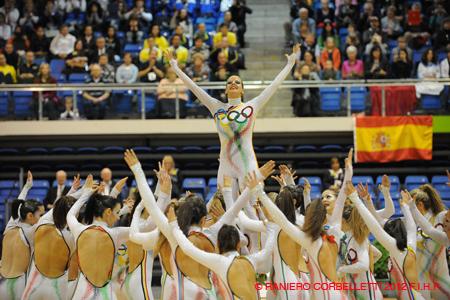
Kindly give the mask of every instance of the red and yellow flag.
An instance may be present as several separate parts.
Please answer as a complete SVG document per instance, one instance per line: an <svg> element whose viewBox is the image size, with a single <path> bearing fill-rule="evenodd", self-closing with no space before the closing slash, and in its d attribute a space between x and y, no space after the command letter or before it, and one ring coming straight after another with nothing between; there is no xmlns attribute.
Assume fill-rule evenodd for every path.
<svg viewBox="0 0 450 300"><path fill-rule="evenodd" d="M355 150L356 154L355 158L356 162L387 162L407 160L432 160L432 116L397 116L395 117L361 117L355 118L354 139Z"/></svg>

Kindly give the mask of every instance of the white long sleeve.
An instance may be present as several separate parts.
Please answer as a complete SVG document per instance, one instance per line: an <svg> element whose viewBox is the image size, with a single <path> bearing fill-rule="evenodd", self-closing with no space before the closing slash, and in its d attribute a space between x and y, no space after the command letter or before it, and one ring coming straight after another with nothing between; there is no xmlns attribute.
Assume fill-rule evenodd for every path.
<svg viewBox="0 0 450 300"><path fill-rule="evenodd" d="M425 234L429 235L432 239L443 246L448 247L450 246L450 241L445 232L434 227L433 226L419 211L416 206L414 202L412 201L409 205L409 209L415 221Z"/></svg>
<svg viewBox="0 0 450 300"><path fill-rule="evenodd" d="M404 218L403 222L404 222L407 234L407 244L410 248L414 250L414 252L416 251L417 241L417 227L412 216L408 206L406 204L402 204L404 205L401 205L401 210L404 216Z"/></svg>
<svg viewBox="0 0 450 300"><path fill-rule="evenodd" d="M27 195L29 191L32 187L33 186L33 182L27 180L22 189L18 197L16 198L22 200L26 200Z"/></svg>
<svg viewBox="0 0 450 300"><path fill-rule="evenodd" d="M292 54L288 56L288 60L286 65L271 83L268 87L265 88L261 94L250 101L249 104L253 106L256 111L263 107L270 99L285 79L295 64L297 55L296 53L292 53Z"/></svg>
<svg viewBox="0 0 450 300"><path fill-rule="evenodd" d="M362 273L368 271L370 266L369 251L369 244L367 239L363 244L358 244L355 240L351 245L351 249L356 252L355 253L357 259L354 263L347 265L341 265L338 269L339 272L344 273Z"/></svg>
<svg viewBox="0 0 450 300"><path fill-rule="evenodd" d="M200 87L183 72L178 66L177 60L173 59L169 62L175 72L188 88L192 91L202 104L206 106L213 115L223 104L222 102L212 97L204 90Z"/></svg>
<svg viewBox="0 0 450 300"><path fill-rule="evenodd" d="M93 192L91 189L85 189L83 193L79 199L75 202L69 211L67 215L67 224L74 237L75 241L77 239L83 230L89 226L82 224L78 221L77 216L81 208L89 199Z"/></svg>
<svg viewBox="0 0 450 300"><path fill-rule="evenodd" d="M353 168L350 164L350 166L346 166L345 170L344 181L342 186L338 194L338 195L333 212L331 216L328 220L328 224L332 226L333 226L337 225L339 229L340 227L344 207L345 205L345 199L347 198L345 194L345 184L347 181L351 181L353 176Z"/></svg>
<svg viewBox="0 0 450 300"><path fill-rule="evenodd" d="M382 193L384 197L385 203L385 208L382 209L377 211L377 212L381 217L385 219L389 219L393 215L395 214L395 209L394 205L390 192L389 188L387 188L381 185L380 190Z"/></svg>
<svg viewBox="0 0 450 300"><path fill-rule="evenodd" d="M154 246L158 240L159 236L159 230L155 229L150 232L141 233L139 227L140 220L141 216L144 206L140 204L136 207L133 216L132 221L130 227L130 240L135 243L142 245L145 250L151 250Z"/></svg>
<svg viewBox="0 0 450 300"><path fill-rule="evenodd" d="M370 195L369 195L365 198L365 202L369 211L374 217L381 226L385 226L384 225L388 219L386 219L382 218L376 209L371 199L369 199Z"/></svg>
<svg viewBox="0 0 450 300"><path fill-rule="evenodd" d="M254 232L265 232L266 230L266 226L265 226L263 221L251 219L242 211L238 213L238 223L241 229Z"/></svg>
<svg viewBox="0 0 450 300"><path fill-rule="evenodd" d="M266 242L262 250L259 251L248 256L248 258L252 263L257 273L266 273L270 271L271 265L269 263L269 271L267 268L268 264L267 263L271 254L275 244L276 234L279 230L278 225L269 222L267 225L267 234L268 234Z"/></svg>

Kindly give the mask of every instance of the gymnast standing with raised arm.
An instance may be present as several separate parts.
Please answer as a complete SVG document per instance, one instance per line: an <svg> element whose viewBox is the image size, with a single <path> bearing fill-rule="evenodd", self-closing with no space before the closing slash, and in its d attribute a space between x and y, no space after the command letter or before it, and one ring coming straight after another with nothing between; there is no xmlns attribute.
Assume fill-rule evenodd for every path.
<svg viewBox="0 0 450 300"><path fill-rule="evenodd" d="M243 180L248 173L252 171L258 172L258 165L253 148L252 135L257 113L268 101L290 72L300 52L300 45L296 44L293 48L293 52L289 55L287 64L272 82L259 96L247 102L243 102L244 90L243 82L240 77L235 75L229 77L226 84L225 93L228 99L228 103L224 103L210 96L184 73L178 66L174 54L170 51L164 52L167 59L176 73L188 88L192 91L202 104L206 106L214 118L221 143L220 162L218 173L218 183L222 184L224 175L231 177L239 181L239 186L242 190L244 186Z"/></svg>

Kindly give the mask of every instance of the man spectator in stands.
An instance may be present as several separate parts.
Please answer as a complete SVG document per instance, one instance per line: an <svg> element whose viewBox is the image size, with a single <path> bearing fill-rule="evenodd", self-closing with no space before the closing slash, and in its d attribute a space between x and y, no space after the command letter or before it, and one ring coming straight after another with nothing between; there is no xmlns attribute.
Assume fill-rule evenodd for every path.
<svg viewBox="0 0 450 300"><path fill-rule="evenodd" d="M174 53L178 63L178 66L182 69L184 69L187 63L189 52L185 47L181 45L181 40L180 36L176 35L173 35L171 39L171 46L168 48Z"/></svg>
<svg viewBox="0 0 450 300"><path fill-rule="evenodd" d="M388 39L395 39L400 36L403 32L403 29L399 21L396 16L396 10L395 6L389 6L387 9L387 14L386 16L382 18L381 23L382 30Z"/></svg>
<svg viewBox="0 0 450 300"><path fill-rule="evenodd" d="M106 46L106 42L104 37L98 37L95 42L96 46L94 50L91 51L89 58L89 62L90 64L94 63L98 63L100 55L107 55L109 61L114 61L114 54L112 50L107 48Z"/></svg>
<svg viewBox="0 0 450 300"><path fill-rule="evenodd" d="M237 35L239 45L242 49L246 47L245 43L246 21L246 14L251 14L252 10L247 6L246 5L246 1L244 0L235 0L233 4L229 9L231 13L232 17L232 19L236 24L238 28ZM236 44L232 44L233 47Z"/></svg>
<svg viewBox="0 0 450 300"><path fill-rule="evenodd" d="M113 184L112 177L112 173L111 169L107 168L103 168L100 173L101 180L100 184L102 184L104 185L104 189L102 193L102 195L106 195L107 197L111 193L114 186Z"/></svg>
<svg viewBox="0 0 450 300"><path fill-rule="evenodd" d="M35 30L31 37L30 42L30 48L34 53L37 58L43 58L47 57L49 53L50 43L46 36L45 37L45 32L44 27L40 26L38 26Z"/></svg>
<svg viewBox="0 0 450 300"><path fill-rule="evenodd" d="M400 36L397 40L397 47L393 48L391 52L392 57L394 57L398 55L400 50L404 50L408 53L408 57L411 61L413 53L412 48L408 47L406 38L404 36Z"/></svg>
<svg viewBox="0 0 450 300"><path fill-rule="evenodd" d="M0 13L0 47L3 47L6 43L6 41L10 38L12 30L10 25L6 23L5 16L3 13Z"/></svg>
<svg viewBox="0 0 450 300"><path fill-rule="evenodd" d="M84 110L88 119L104 119L106 111L107 101L110 96L110 91L99 90L97 91L86 91L83 93L84 103ZM89 84L97 84L106 83L102 77L102 69L99 64L94 64L90 66L91 70L90 76L86 83Z"/></svg>
<svg viewBox="0 0 450 300"><path fill-rule="evenodd" d="M44 206L46 210L49 210L53 208L53 205L54 201L65 195L69 192L70 188L69 186L66 186L66 182L67 176L66 172L62 170L60 170L56 172L56 187L51 186L49 189L47 194L43 201Z"/></svg>
<svg viewBox="0 0 450 300"><path fill-rule="evenodd" d="M29 0L25 1L24 10L22 13L22 17L20 18L18 23L23 27L24 31L27 35L32 32L34 28L39 22L40 17L36 13L36 12L33 1Z"/></svg>
<svg viewBox="0 0 450 300"><path fill-rule="evenodd" d="M324 188L327 189L332 187L339 188L342 186L344 177L344 172L340 166L339 159L336 157L332 157L330 163L331 161L331 167L325 174L323 178Z"/></svg>
<svg viewBox="0 0 450 300"><path fill-rule="evenodd" d="M311 33L315 34L316 27L316 23L313 18L309 18L309 10L306 8L301 8L299 11L299 18L295 19L292 25L292 31L293 35L296 40L300 41L301 36L300 35L300 27L302 23L304 23L308 24L309 30L310 28Z"/></svg>
<svg viewBox="0 0 450 300"><path fill-rule="evenodd" d="M369 29L371 18L375 16L378 18L376 13L375 12L374 6L372 2L365 2L363 8L363 13L359 20L358 28L361 32L362 31Z"/></svg>
<svg viewBox="0 0 450 300"><path fill-rule="evenodd" d="M0 13L4 14L6 21L7 24L11 25L13 31L15 27L16 26L20 16L19 10L15 7L16 4L14 0L5 0L4 2L4 6L0 8Z"/></svg>
<svg viewBox="0 0 450 300"><path fill-rule="evenodd" d="M8 64L12 66L17 70L19 65L20 56L18 55L17 50L16 52L12 43L9 42L5 45L4 50L4 54L6 58Z"/></svg>
<svg viewBox="0 0 450 300"><path fill-rule="evenodd" d="M93 32L93 27L90 25L86 25L83 31L83 35L82 35L81 39L83 43L83 48L86 50L90 50L94 48L95 46L95 40Z"/></svg>
<svg viewBox="0 0 450 300"><path fill-rule="evenodd" d="M371 52L372 48L376 46L381 48L382 53L383 55L387 55L387 49L388 49L387 45L382 42L382 37L378 34L374 34L372 37L371 42L366 45L364 53L368 57Z"/></svg>
<svg viewBox="0 0 450 300"><path fill-rule="evenodd" d="M304 88L298 88L294 89L292 101L291 106L293 107L293 111L296 116L317 116L319 109L320 99L319 92L318 88L311 88L308 87ZM299 71L294 72L294 79L299 80L320 80L316 72L311 72L309 65L304 64Z"/></svg>
<svg viewBox="0 0 450 300"><path fill-rule="evenodd" d="M305 39L302 40L301 47L301 51L300 56L301 54L300 60L304 60L304 55L306 51L310 51L315 54L314 55L315 58L317 62L320 60L320 48L316 41L314 34L310 33L308 34L307 34Z"/></svg>
<svg viewBox="0 0 450 300"><path fill-rule="evenodd" d="M449 17L445 19L444 18L442 29L437 32L434 42L434 49L438 50L444 50L450 43L450 17Z"/></svg>
<svg viewBox="0 0 450 300"><path fill-rule="evenodd" d="M365 44L369 43L374 35L376 34L382 37L383 39L384 35L379 20L377 16L373 16L369 18L370 23L370 27L366 30L363 33L362 39L364 44Z"/></svg>
<svg viewBox="0 0 450 300"><path fill-rule="evenodd" d="M210 58L210 63L213 65L218 64L218 57L219 53L223 53L226 57L229 64L235 69L237 69L238 59L238 53L236 49L237 48L231 47L229 46L228 39L224 37L218 47L214 49L211 53Z"/></svg>
<svg viewBox="0 0 450 300"><path fill-rule="evenodd" d="M238 28L235 22L233 21L232 20L232 16L230 11L226 11L224 15L224 19L223 22L226 26L227 25L229 31L235 33L235 35L238 31ZM219 31L219 27L218 30L216 31Z"/></svg>
<svg viewBox="0 0 450 300"><path fill-rule="evenodd" d="M320 61L321 67L324 68L327 61L331 60L333 64L333 68L337 71L341 70L340 69L341 61L341 55L339 50L335 45L334 38L329 36L326 40L325 47L321 54Z"/></svg>
<svg viewBox="0 0 450 300"><path fill-rule="evenodd" d="M337 19L338 27L346 27L350 24L354 23L358 23L358 11L356 6L352 4L352 0L344 0L344 3L339 6L338 9Z"/></svg>
<svg viewBox="0 0 450 300"><path fill-rule="evenodd" d="M99 58L99 64L102 69L102 77L104 82L107 83L113 83L115 79L115 71L114 67L110 64L109 63L108 55L104 54L101 54Z"/></svg>
<svg viewBox="0 0 450 300"><path fill-rule="evenodd" d="M127 42L129 43L138 44L142 43L144 33L143 32L140 28L140 26L137 18L133 17L129 20L128 27L128 29L126 34Z"/></svg>
<svg viewBox="0 0 450 300"><path fill-rule="evenodd" d="M136 65L134 65L132 61L132 57L130 53L125 53L123 59L123 64L118 67L116 74L116 82L119 83L125 84L129 84L137 82L138 77L138 73L139 71Z"/></svg>
<svg viewBox="0 0 450 300"><path fill-rule="evenodd" d="M234 47L235 46L236 46L237 41L236 36L233 32L229 32L228 29L227 25L226 25L222 23L219 27L219 32L218 32L214 35L213 42L214 48L217 48L221 42L223 38L223 37L227 37L229 45Z"/></svg>
<svg viewBox="0 0 450 300"><path fill-rule="evenodd" d="M136 18L140 24L141 25L145 27L148 27L153 18L152 14L150 12L146 12L144 6L144 1L142 0L137 0L135 3L135 7L125 14L125 18L128 19L132 18Z"/></svg>
<svg viewBox="0 0 450 300"><path fill-rule="evenodd" d="M158 53L157 49L154 48L150 50L150 54L146 62L140 62L139 67L139 71L138 76L141 82L147 82L152 83L160 81L164 76L164 65L161 60L157 59Z"/></svg>
<svg viewBox="0 0 450 300"><path fill-rule="evenodd" d="M69 33L69 29L67 25L63 24L60 28L59 32L52 40L50 46L50 52L56 57L61 59L65 59L69 54L73 52L76 39L74 36Z"/></svg>
<svg viewBox="0 0 450 300"><path fill-rule="evenodd" d="M0 53L0 84L12 84L17 82L16 75L16 71L14 67L8 64L7 63L5 55L2 53Z"/></svg>
<svg viewBox="0 0 450 300"><path fill-rule="evenodd" d="M198 37L202 38L203 42L207 45L210 46L211 39L210 35L206 31L206 25L203 23L199 23L197 26L197 30L194 35L194 40Z"/></svg>
<svg viewBox="0 0 450 300"><path fill-rule="evenodd" d="M335 12L334 10L330 8L329 0L320 0L321 4L320 8L316 11L316 19L315 17L316 22L319 27L323 27L323 22L327 19L329 19L333 24L335 21Z"/></svg>
<svg viewBox="0 0 450 300"><path fill-rule="evenodd" d="M193 59L193 56L196 54L200 54L203 56L204 60L208 60L210 55L210 53L207 46L204 43L202 38L200 37L196 37L194 41L194 46L188 50L190 51L189 52L188 63L192 63Z"/></svg>
<svg viewBox="0 0 450 300"><path fill-rule="evenodd" d="M29 83L29 84L33 83L36 76L38 72L39 67L34 63L34 53L31 51L27 51L25 57L25 61L19 66L18 73L18 78L20 83Z"/></svg>

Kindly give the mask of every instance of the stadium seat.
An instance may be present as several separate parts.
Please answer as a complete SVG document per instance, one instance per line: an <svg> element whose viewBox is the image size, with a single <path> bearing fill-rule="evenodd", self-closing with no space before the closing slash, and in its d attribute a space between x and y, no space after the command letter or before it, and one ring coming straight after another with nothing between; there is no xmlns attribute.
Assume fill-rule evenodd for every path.
<svg viewBox="0 0 450 300"><path fill-rule="evenodd" d="M9 97L7 92L0 92L0 117L4 117L8 115L9 114L8 99Z"/></svg>
<svg viewBox="0 0 450 300"><path fill-rule="evenodd" d="M317 151L317 147L312 145L299 145L294 147L294 152L300 153L315 152Z"/></svg>
<svg viewBox="0 0 450 300"><path fill-rule="evenodd" d="M415 65L422 59L423 53L426 51L424 50L413 50L413 65Z"/></svg>
<svg viewBox="0 0 450 300"><path fill-rule="evenodd" d="M71 83L85 83L88 77L89 76L85 73L73 73L69 75L68 80Z"/></svg>
<svg viewBox="0 0 450 300"><path fill-rule="evenodd" d="M50 153L53 154L72 154L76 151L73 148L69 147L57 147L50 149Z"/></svg>
<svg viewBox="0 0 450 300"><path fill-rule="evenodd" d="M147 153L151 153L152 151L153 150L149 147L145 146L137 146L133 147L134 152L137 153L143 153L141 154Z"/></svg>
<svg viewBox="0 0 450 300"><path fill-rule="evenodd" d="M35 199L39 201L41 203L47 194L49 187L49 182L46 180L38 180L34 179L33 182L33 186L28 193L27 198L28 199Z"/></svg>
<svg viewBox="0 0 450 300"><path fill-rule="evenodd" d="M422 109L427 110L438 110L442 108L441 100L439 95L435 95L421 94L421 105Z"/></svg>
<svg viewBox="0 0 450 300"><path fill-rule="evenodd" d="M11 180L0 180L0 203L4 203L6 199L7 200L16 199L19 194L19 184L17 181Z"/></svg>
<svg viewBox="0 0 450 300"><path fill-rule="evenodd" d="M396 201L398 203L399 198L400 200L401 195L399 191L391 191L390 193L391 197L394 202L395 205ZM381 203L383 206L384 208L384 196L380 191L379 195L379 199Z"/></svg>
<svg viewBox="0 0 450 300"><path fill-rule="evenodd" d="M155 182L153 178L147 178L147 183L149 187L153 188L155 184ZM134 178L131 184L131 187L136 187L137 185L136 186L136 181Z"/></svg>
<svg viewBox="0 0 450 300"><path fill-rule="evenodd" d="M262 152L267 153L286 153L287 151L286 147L285 146L277 145L268 145L263 147Z"/></svg>
<svg viewBox="0 0 450 300"><path fill-rule="evenodd" d="M19 150L18 150L14 148L0 148L0 155L18 155L20 153Z"/></svg>
<svg viewBox="0 0 450 300"><path fill-rule="evenodd" d="M221 148L220 147L219 145L212 145L214 146L210 146L206 147L206 152L209 153L219 153Z"/></svg>
<svg viewBox="0 0 450 300"><path fill-rule="evenodd" d="M208 186L210 189L216 187L217 187L217 178L215 177L213 177L209 179L208 182Z"/></svg>
<svg viewBox="0 0 450 300"><path fill-rule="evenodd" d="M180 152L183 153L202 153L204 152L202 147L198 146L183 146Z"/></svg>
<svg viewBox="0 0 450 300"><path fill-rule="evenodd" d="M183 181L182 187L183 191L189 191L197 193L200 193L201 195L205 195L206 187L206 183L204 178L185 178Z"/></svg>
<svg viewBox="0 0 450 300"><path fill-rule="evenodd" d="M52 59L50 62L50 68L52 76L57 78L58 77L60 76L65 68L65 60L61 59Z"/></svg>
<svg viewBox="0 0 450 300"><path fill-rule="evenodd" d="M123 153L125 152L125 148L120 146L107 146L102 149L101 152L106 154L119 153Z"/></svg>
<svg viewBox="0 0 450 300"><path fill-rule="evenodd" d="M99 153L99 149L95 147L80 147L82 148L78 148L77 151L78 154L97 154Z"/></svg>
<svg viewBox="0 0 450 300"><path fill-rule="evenodd" d="M429 182L427 177L422 175L410 175L405 178L405 184L406 188L410 191L419 187L420 186Z"/></svg>
<svg viewBox="0 0 450 300"><path fill-rule="evenodd" d="M400 188L400 181L398 177L399 176L388 176L391 184L391 188L390 189L391 193L394 192L399 192ZM378 176L376 182L376 186L380 185L382 181L382 176Z"/></svg>
<svg viewBox="0 0 450 300"><path fill-rule="evenodd" d="M306 177L306 179L310 182L311 188L311 193L314 192L316 192L321 193L322 187L322 181L320 177ZM304 184L304 180L305 179L301 178L298 181L299 186Z"/></svg>
<svg viewBox="0 0 450 300"><path fill-rule="evenodd" d="M320 106L321 110L325 112L337 112L341 110L341 89L337 87L328 87L326 88L320 88L320 99L321 97Z"/></svg>
<svg viewBox="0 0 450 300"><path fill-rule="evenodd" d="M33 96L32 92L24 91L15 91L17 92L13 92L14 112L15 116L18 117L31 117L33 114Z"/></svg>
<svg viewBox="0 0 450 300"><path fill-rule="evenodd" d="M374 182L372 177L370 176L353 176L352 181L352 182L355 187L360 183L361 183L365 186L367 183L369 190L369 191L373 191L374 186Z"/></svg>
<svg viewBox="0 0 450 300"><path fill-rule="evenodd" d="M350 101L351 111L365 111L366 107L366 105L367 91L365 87L351 87L350 90ZM346 88L344 92L344 96L346 100L348 89L348 88Z"/></svg>
<svg viewBox="0 0 450 300"><path fill-rule="evenodd" d="M343 150L342 146L338 145L324 145L320 147L320 151L323 152L343 152Z"/></svg>
<svg viewBox="0 0 450 300"><path fill-rule="evenodd" d="M116 113L121 114L130 114L132 110L132 101L135 94L133 90L116 90L112 93L113 95L112 100L113 104L113 108Z"/></svg>
<svg viewBox="0 0 450 300"><path fill-rule="evenodd" d="M449 187L447 186L448 180L447 176L439 175L435 175L437 176L433 176L431 182L435 189L436 188L438 190L443 189Z"/></svg>
<svg viewBox="0 0 450 300"><path fill-rule="evenodd" d="M26 155L27 154L36 155L46 155L50 152L45 148L39 147L33 147L25 150Z"/></svg>
<svg viewBox="0 0 450 300"><path fill-rule="evenodd" d="M124 48L124 52L126 52L130 53L134 56L137 56L142 49L142 46L139 44L126 44Z"/></svg>
<svg viewBox="0 0 450 300"><path fill-rule="evenodd" d="M440 62L446 58L447 56L447 55L446 51L438 51L437 54L437 58L438 62Z"/></svg>
<svg viewBox="0 0 450 300"><path fill-rule="evenodd" d="M156 108L156 98L154 94L150 93L146 93L145 96L145 111L146 113L150 112L154 112ZM138 95L137 101L138 105L138 113L140 113L142 109L142 103L141 94L139 90Z"/></svg>
<svg viewBox="0 0 450 300"><path fill-rule="evenodd" d="M155 149L155 152L160 153L177 153L178 151L176 147L172 146L160 146Z"/></svg>

